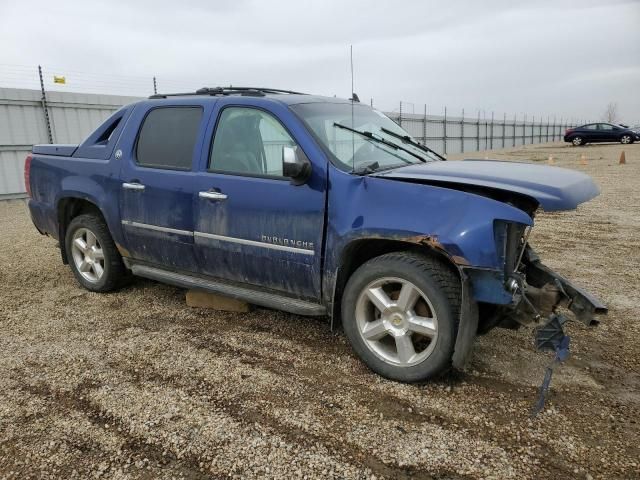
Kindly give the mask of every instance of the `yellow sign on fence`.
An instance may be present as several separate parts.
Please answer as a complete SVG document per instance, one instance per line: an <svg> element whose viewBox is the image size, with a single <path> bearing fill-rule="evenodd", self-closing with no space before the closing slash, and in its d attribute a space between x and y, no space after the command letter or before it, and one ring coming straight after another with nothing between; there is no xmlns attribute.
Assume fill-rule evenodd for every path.
<svg viewBox="0 0 640 480"><path fill-rule="evenodd" d="M65 76L55 76L53 77L54 83L61 84L66 84L66 80Z"/></svg>

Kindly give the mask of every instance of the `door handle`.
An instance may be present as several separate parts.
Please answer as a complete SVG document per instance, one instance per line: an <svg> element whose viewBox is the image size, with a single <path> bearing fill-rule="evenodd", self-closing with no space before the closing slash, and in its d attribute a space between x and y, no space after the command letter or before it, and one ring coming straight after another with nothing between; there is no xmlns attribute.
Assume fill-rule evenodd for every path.
<svg viewBox="0 0 640 480"><path fill-rule="evenodd" d="M138 191L142 191L145 189L145 185L135 182L126 182L122 184L122 188L126 189Z"/></svg>
<svg viewBox="0 0 640 480"><path fill-rule="evenodd" d="M200 199L201 198L220 201L221 200L225 200L229 197L227 195L219 192L211 191L203 191L199 192L199 194Z"/></svg>

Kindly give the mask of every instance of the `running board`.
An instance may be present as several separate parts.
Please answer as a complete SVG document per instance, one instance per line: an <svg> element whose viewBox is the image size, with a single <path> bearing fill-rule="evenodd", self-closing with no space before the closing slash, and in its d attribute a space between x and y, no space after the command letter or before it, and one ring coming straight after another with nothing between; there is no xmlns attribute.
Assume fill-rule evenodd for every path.
<svg viewBox="0 0 640 480"><path fill-rule="evenodd" d="M256 305L306 316L326 316L326 308L321 305L272 293L259 291L249 288L232 285L221 282L173 272L144 265L132 264L131 268L133 275L143 277L184 288L204 290L240 300Z"/></svg>

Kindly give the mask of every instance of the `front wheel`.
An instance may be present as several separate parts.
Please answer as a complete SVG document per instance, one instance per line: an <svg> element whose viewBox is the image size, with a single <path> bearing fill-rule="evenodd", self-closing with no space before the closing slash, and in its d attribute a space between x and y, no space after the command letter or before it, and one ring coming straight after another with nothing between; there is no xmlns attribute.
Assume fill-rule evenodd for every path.
<svg viewBox="0 0 640 480"><path fill-rule="evenodd" d="M582 137L578 136L577 136L572 139L572 144L575 146L580 146L584 144L584 141Z"/></svg>
<svg viewBox="0 0 640 480"><path fill-rule="evenodd" d="M107 226L101 218L92 214L83 214L73 219L66 230L65 244L72 272L80 284L90 291L105 292L113 290L121 285L128 277L128 273L120 255L111 236Z"/></svg>
<svg viewBox="0 0 640 480"><path fill-rule="evenodd" d="M370 260L357 269L347 283L342 300L342 316L345 333L357 355L375 372L390 379L406 382L418 382L441 375L450 368L456 338L460 307L460 281L447 265L435 258L403 252L384 255Z"/></svg>
<svg viewBox="0 0 640 480"><path fill-rule="evenodd" d="M633 143L633 140L631 136L626 134L621 137L620 142L623 144L629 144Z"/></svg>

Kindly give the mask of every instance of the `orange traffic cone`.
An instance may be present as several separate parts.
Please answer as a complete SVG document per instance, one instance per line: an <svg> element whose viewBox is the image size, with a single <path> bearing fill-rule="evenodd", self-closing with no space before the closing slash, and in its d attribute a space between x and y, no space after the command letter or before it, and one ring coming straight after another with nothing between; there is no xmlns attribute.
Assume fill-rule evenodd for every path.
<svg viewBox="0 0 640 480"><path fill-rule="evenodd" d="M580 164L583 165L587 165L587 161L585 156L586 155L582 154L580 160Z"/></svg>
<svg viewBox="0 0 640 480"><path fill-rule="evenodd" d="M622 151L619 160L619 164L626 164L626 158L625 153L626 152Z"/></svg>
<svg viewBox="0 0 640 480"><path fill-rule="evenodd" d="M548 160L548 164L553 165L555 163L553 157L554 156L550 154Z"/></svg>

